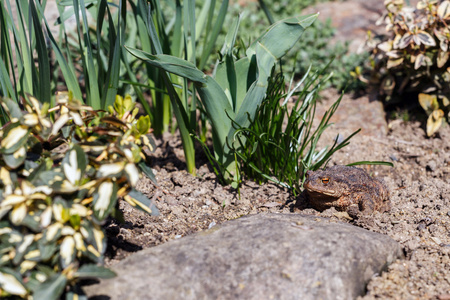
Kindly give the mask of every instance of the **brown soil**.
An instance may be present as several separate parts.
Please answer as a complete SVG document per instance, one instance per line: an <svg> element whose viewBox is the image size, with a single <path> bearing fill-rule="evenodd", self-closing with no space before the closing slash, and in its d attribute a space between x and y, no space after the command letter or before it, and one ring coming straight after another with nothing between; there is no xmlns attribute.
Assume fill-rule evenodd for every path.
<svg viewBox="0 0 450 300"><path fill-rule="evenodd" d="M245 181L239 191L220 185L215 175L211 171L201 150L197 151L197 177L193 177L185 171L184 157L179 136L167 135L157 140L158 146L152 162L158 182L158 187L146 178L140 182L139 189L155 201L162 214L158 217L152 217L131 208L125 202L121 203L126 222L122 225L113 221L107 226L109 241L109 257L106 264L111 265L138 250L150 247L200 231L219 223L245 215L267 212L303 213L334 218L341 217L343 221L387 235L398 241L404 248L406 259L392 264L387 271L373 278L367 288L367 294L363 299L450 299L450 127L445 125L435 137L427 138L422 124L416 121L404 122L400 120L385 121L382 105L367 95L355 99L346 94L334 118L335 125L322 136L321 145L330 145L337 134L347 136L360 127L361 132L351 140L350 144L333 157L331 164L344 164L365 160L393 161L395 167L377 166L363 166L371 175L383 178L390 190L392 205L391 211L350 221L332 209L320 213L312 209L301 210L294 205L297 200L284 189L270 183L259 185L251 181ZM350 0L343 2L322 3L317 9L325 19L329 11L337 29L337 38L363 41L364 35L360 28L368 29L383 8L379 0ZM324 100L318 109L318 118L339 96L335 90L325 90L322 94ZM359 21L354 23L348 15L349 10Z"/></svg>
<svg viewBox="0 0 450 300"><path fill-rule="evenodd" d="M417 122L390 121L386 126L378 126L385 120L380 115L374 120L370 114L363 113L372 105L379 106L379 102L369 102L367 95L353 100L351 96L345 96L335 118L339 122L323 135L322 144L330 144L338 133L345 137L363 124L363 131L352 139L350 144L333 157L331 164L345 164L362 160L380 160L393 162L396 167L376 166L364 166L373 176L382 177L391 191L392 211L354 220L341 219L355 225L388 235L399 242L404 248L406 259L392 264L386 272L374 278L368 287L367 299L379 297L386 299L445 299L450 293L450 144L450 126L444 126L435 138L427 138L422 125ZM107 264L111 265L138 250L150 247L206 229L210 226L245 215L266 212L304 213L335 218L342 216L333 209L320 213L312 209L300 210L293 205L297 200L285 190L270 183L259 185L251 181L245 181L239 192L228 187L220 185L214 173L210 171L200 150L198 157L198 177L186 173L180 137L167 135L157 140L158 144L153 163L159 186L144 178L138 188L155 201L162 215L158 217L152 217L131 208L125 203L121 203L127 224L121 225L113 221L108 227L110 250ZM322 109L330 106L339 96L335 90L325 90ZM360 109L361 113L354 114L345 119L351 107Z"/></svg>
<svg viewBox="0 0 450 300"><path fill-rule="evenodd" d="M322 144L330 144L338 133L345 136L362 126L362 132L352 139L350 144L333 157L331 164L345 164L362 160L381 160L394 162L395 167L373 166L364 167L373 175L383 178L391 191L392 208L389 212L355 220L343 220L370 230L388 235L399 242L404 248L407 259L393 263L385 273L375 277L368 286L367 294L363 299L450 299L450 126L444 126L435 138L427 138L422 125L417 122L406 123L399 120L385 122L379 102L370 102L368 95L355 99L346 95L335 118L336 125L324 134ZM208 167L207 162L199 148L197 152L197 177L193 177L185 171L184 157L179 136L166 136L157 140L158 146L152 163L158 182L158 187L146 178L140 182L139 189L155 201L161 213L160 217L152 217L133 209L124 202L120 204L126 220L125 224L119 224L112 219L107 226L109 244L107 264L111 265L138 250L150 247L206 229L213 225L248 214L267 212L303 213L336 218L341 216L332 209L320 213L311 209L301 211L293 205L298 199L293 198L286 190L270 183L261 185L245 180L239 192L221 185ZM356 49L363 40L367 29L379 30L371 26L383 9L382 0L350 0L320 4L313 11L320 11L322 20L330 16L337 29L336 39L352 40L352 49ZM319 115L339 96L334 90L328 90L323 93L324 99Z"/></svg>

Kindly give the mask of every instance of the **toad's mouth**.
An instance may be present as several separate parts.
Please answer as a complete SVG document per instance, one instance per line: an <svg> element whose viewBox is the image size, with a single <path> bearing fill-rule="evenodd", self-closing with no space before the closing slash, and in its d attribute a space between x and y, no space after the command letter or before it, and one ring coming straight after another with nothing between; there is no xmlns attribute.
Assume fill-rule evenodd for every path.
<svg viewBox="0 0 450 300"><path fill-rule="evenodd" d="M305 184L304 186L307 191L310 195L318 198L323 197L337 197L339 196L336 190L328 189L320 189L311 187L309 184Z"/></svg>
<svg viewBox="0 0 450 300"><path fill-rule="evenodd" d="M337 197L336 193L335 191L331 191L317 190L307 189L307 190L309 194L319 198L322 197Z"/></svg>

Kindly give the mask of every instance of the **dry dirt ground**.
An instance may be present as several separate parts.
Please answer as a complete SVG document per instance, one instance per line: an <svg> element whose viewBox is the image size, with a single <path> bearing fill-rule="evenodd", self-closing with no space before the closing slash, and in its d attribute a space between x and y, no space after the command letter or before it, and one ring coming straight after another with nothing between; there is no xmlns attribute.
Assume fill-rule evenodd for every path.
<svg viewBox="0 0 450 300"><path fill-rule="evenodd" d="M352 139L350 144L333 157L331 164L345 164L362 160L380 160L393 162L395 167L379 166L367 166L363 167L373 175L384 179L390 189L392 208L390 212L353 220L342 220L364 228L390 236L403 246L406 258L391 265L386 272L374 277L369 285L365 299L450 299L450 126L444 126L436 137L427 138L421 123L415 121L405 122L398 120L384 121L383 114L369 113L380 109L380 102L371 102L367 95L355 99L346 94L334 120L336 124L323 136L322 145L330 144L338 133L345 136L362 126L362 131ZM321 213L311 209L301 211L294 205L297 200L285 190L270 183L259 185L251 181L245 181L239 193L229 187L220 185L215 175L210 171L202 152L198 150L198 175L194 177L186 172L180 138L168 135L157 140L158 146L152 160L158 182L158 187L145 178L138 188L155 201L162 214L158 217L148 216L122 203L126 223L122 225L112 221L107 228L110 241L108 265L113 263L140 249L150 247L206 229L210 226L248 214L263 212L280 212L303 213L334 218L340 217L333 208ZM338 97L337 91L325 90L320 108L328 108Z"/></svg>
<svg viewBox="0 0 450 300"><path fill-rule="evenodd" d="M373 278L367 288L367 294L363 299L450 299L450 127L445 125L435 137L427 138L421 123L414 121L406 123L400 120L390 120L386 123L378 102L370 102L368 95L355 99L346 95L335 119L336 125L323 136L322 145L329 144L338 133L345 136L362 126L362 132L352 139L350 144L333 157L331 164L344 164L362 160L381 160L394 162L394 168L379 166L365 167L372 175L383 178L391 191L392 208L390 212L356 220L342 220L364 228L385 234L398 241L404 248L406 259L392 264L387 271ZM186 172L180 138L176 135L157 139L158 147L152 162L158 181L158 187L145 178L138 187L155 201L161 213L160 217L152 217L133 209L122 202L121 206L126 221L123 225L111 220L107 227L109 242L107 265L111 265L138 250L153 246L203 230L213 225L248 214L263 212L281 212L304 213L337 218L338 214L331 210L320 213L311 209L302 211L295 207L296 199L285 190L272 184L259 185L250 181L245 181L238 192L228 187L221 186L209 168L200 147L197 152L197 178ZM336 38L348 39L361 41L383 7L381 0L350 0L320 4L314 11L320 11L323 19L330 16L338 30ZM323 109L327 107L339 96L334 90L324 91Z"/></svg>
<svg viewBox="0 0 450 300"><path fill-rule="evenodd" d="M322 145L330 145L337 134L346 136L361 127L362 131L352 139L350 144L333 157L331 165L366 160L380 160L393 162L395 167L377 166L364 166L371 175L383 178L390 190L392 205L390 212L353 220L342 219L351 224L390 236L403 246L406 258L389 266L387 271L374 277L367 287L367 295L362 299L450 299L450 127L446 124L435 137L429 138L425 134L423 122L386 119L382 106L373 96L365 95L358 97L346 94L333 120L336 124L325 133L321 141ZM162 214L158 217L148 216L122 203L126 224L119 224L113 221L107 226L109 245L107 264L111 265L138 250L150 247L200 231L219 223L245 215L263 212L280 212L303 213L334 218L340 217L333 209L320 213L311 209L301 211L294 205L299 200L290 195L286 190L270 183L259 185L251 181L245 181L238 192L228 187L220 185L215 175L211 171L200 148L197 152L197 178L186 172L180 137L167 135L157 140L158 146L152 162L158 182L158 187L146 178L140 182L139 189L155 201ZM383 7L381 0L351 0L342 2L321 3L318 8L324 18L330 13L334 24L338 27L337 38L342 37L363 40L364 33L360 28L369 29ZM323 100L317 112L319 117L338 97L338 92L331 90L322 92Z"/></svg>

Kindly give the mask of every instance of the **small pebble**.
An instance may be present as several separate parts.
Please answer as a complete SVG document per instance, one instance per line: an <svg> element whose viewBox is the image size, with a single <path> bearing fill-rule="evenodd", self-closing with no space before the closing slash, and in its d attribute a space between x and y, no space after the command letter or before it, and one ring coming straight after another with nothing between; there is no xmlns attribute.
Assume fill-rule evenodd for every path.
<svg viewBox="0 0 450 300"><path fill-rule="evenodd" d="M216 225L216 224L214 221L210 223L208 227L208 229L210 229Z"/></svg>

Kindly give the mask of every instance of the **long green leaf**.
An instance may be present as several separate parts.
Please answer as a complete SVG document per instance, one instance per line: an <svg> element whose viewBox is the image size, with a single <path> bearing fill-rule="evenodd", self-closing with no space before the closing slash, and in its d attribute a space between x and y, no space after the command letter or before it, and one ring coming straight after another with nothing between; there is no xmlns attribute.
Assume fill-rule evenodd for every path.
<svg viewBox="0 0 450 300"><path fill-rule="evenodd" d="M153 66L160 68L166 71L189 79L193 81L204 83L206 83L205 74L195 67L196 66L192 63L180 58L168 55L162 54L153 55L153 54L129 47L125 47L131 54Z"/></svg>
<svg viewBox="0 0 450 300"><path fill-rule="evenodd" d="M207 62L207 60L214 47L216 43L217 37L219 36L220 32L222 29L223 25L226 15L229 1L228 0L224 0L219 10L217 19L211 31L210 30L211 34L209 35L202 52L201 57L199 64L199 69L202 70L205 66ZM210 14L210 15L212 19L212 14Z"/></svg>
<svg viewBox="0 0 450 300"><path fill-rule="evenodd" d="M41 25L41 21L39 17L35 6L34 1L30 1L30 9L32 20L35 41L36 43L36 49L38 61L39 70L35 69L34 74L38 75L38 80L33 80L33 94L37 96L40 101L43 102L51 103L51 96L50 73L50 64L47 51L46 42L43 33ZM35 68L35 64L32 64L33 68Z"/></svg>
<svg viewBox="0 0 450 300"><path fill-rule="evenodd" d="M93 264L84 264L75 272L74 277L81 279L93 279L102 278L106 279L115 277L116 275L115 273L107 268Z"/></svg>
<svg viewBox="0 0 450 300"><path fill-rule="evenodd" d="M48 279L43 283L34 291L33 298L36 299L57 300L63 292L67 282L67 278L62 274L58 274Z"/></svg>

